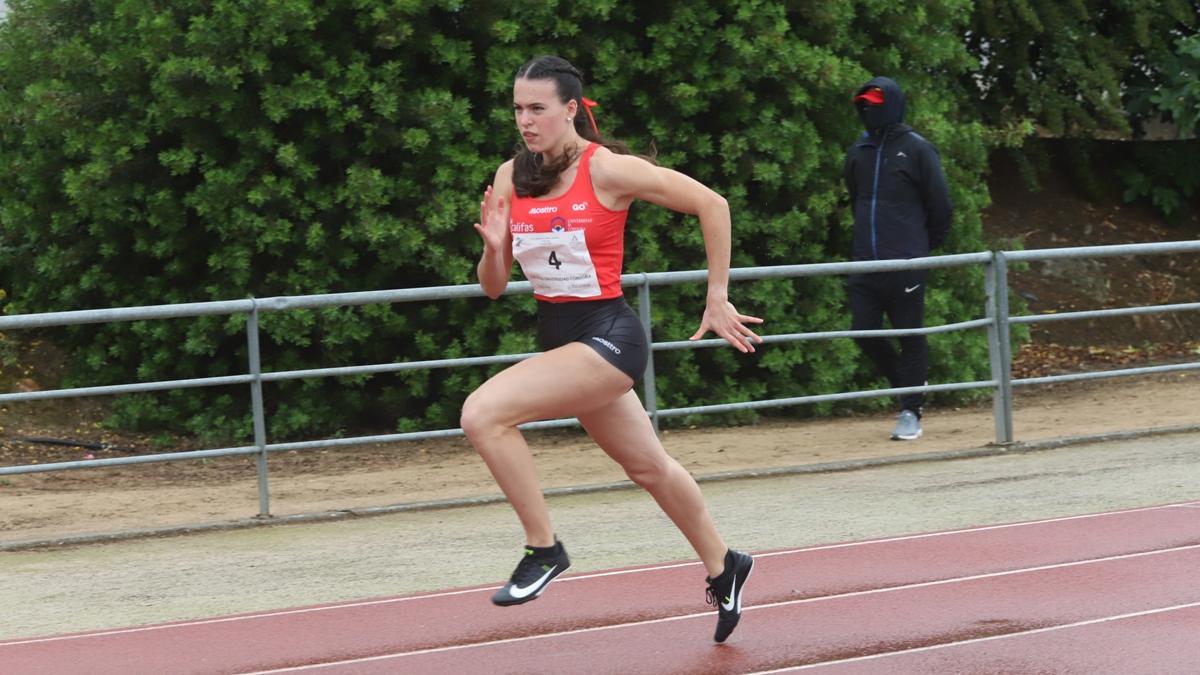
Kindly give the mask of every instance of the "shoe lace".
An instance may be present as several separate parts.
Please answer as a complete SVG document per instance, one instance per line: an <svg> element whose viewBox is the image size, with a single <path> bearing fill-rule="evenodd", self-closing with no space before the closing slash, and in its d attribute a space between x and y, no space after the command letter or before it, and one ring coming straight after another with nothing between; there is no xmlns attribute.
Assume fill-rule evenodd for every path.
<svg viewBox="0 0 1200 675"><path fill-rule="evenodd" d="M718 591L712 578L707 579L708 585L706 589L706 603L711 606L716 607L718 606Z"/></svg>

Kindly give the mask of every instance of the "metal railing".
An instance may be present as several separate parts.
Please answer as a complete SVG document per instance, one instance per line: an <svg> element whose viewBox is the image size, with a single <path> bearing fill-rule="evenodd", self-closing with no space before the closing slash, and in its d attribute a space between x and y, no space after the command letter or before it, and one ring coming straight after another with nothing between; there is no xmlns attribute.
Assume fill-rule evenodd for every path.
<svg viewBox="0 0 1200 675"><path fill-rule="evenodd" d="M987 380L882 389L665 409L658 409L653 354L658 351L724 346L724 339L654 342L651 332L651 287L707 281L705 270L622 275L622 287L637 286L639 316L652 344L644 381L644 404L657 429L659 419L686 415L770 408L829 401L984 388L992 388L996 443L1013 442L1012 387L1047 383L1200 369L1200 362L1019 379L1011 378L1010 325L1200 309L1200 302L1019 316L1009 316L1008 263L1058 259L1200 252L1200 241L973 253L900 260L827 263L732 269L731 281L836 275L983 265L986 307L984 318L913 329L847 330L762 336L766 344L810 340L935 334L986 327L991 377ZM241 384L250 385L254 445L113 458L1 467L0 475L6 475L218 457L256 455L260 517L269 516L269 479L266 459L270 452L340 447L463 435L461 428L283 443L268 443L262 383L294 379L398 372L409 370L513 363L535 355L528 353L272 372L263 372L259 347L259 317L261 313L328 307L482 297L478 284L383 291L281 297L126 308L45 313L0 317L0 331L97 323L238 314L247 314L248 373L241 375L0 394L0 402L29 401ZM579 423L572 418L522 424L521 429L565 427ZM530 293L528 282L509 283L505 295Z"/></svg>

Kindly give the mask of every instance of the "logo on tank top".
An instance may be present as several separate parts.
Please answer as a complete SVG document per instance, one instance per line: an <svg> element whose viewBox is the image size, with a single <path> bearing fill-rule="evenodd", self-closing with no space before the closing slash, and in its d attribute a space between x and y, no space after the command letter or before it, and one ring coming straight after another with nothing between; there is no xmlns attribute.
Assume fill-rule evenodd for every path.
<svg viewBox="0 0 1200 675"><path fill-rule="evenodd" d="M584 202L575 203L571 205L571 210L578 212L587 210L588 206L588 202L584 201Z"/></svg>
<svg viewBox="0 0 1200 675"><path fill-rule="evenodd" d="M528 213L531 215L536 215L556 213L558 211L557 206L545 206L543 207L536 207L529 209Z"/></svg>
<svg viewBox="0 0 1200 675"><path fill-rule="evenodd" d="M551 230L555 232L560 232L565 231L567 223L566 219L560 216L555 216L551 221Z"/></svg>
<svg viewBox="0 0 1200 675"><path fill-rule="evenodd" d="M534 226L529 223L517 221L510 221L510 232L515 233L528 233L534 231Z"/></svg>

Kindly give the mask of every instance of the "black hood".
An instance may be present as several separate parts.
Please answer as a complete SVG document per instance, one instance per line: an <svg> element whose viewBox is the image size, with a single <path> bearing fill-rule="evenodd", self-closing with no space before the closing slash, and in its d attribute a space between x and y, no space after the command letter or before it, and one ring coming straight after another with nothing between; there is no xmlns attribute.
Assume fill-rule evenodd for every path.
<svg viewBox="0 0 1200 675"><path fill-rule="evenodd" d="M876 87L880 88L884 97L884 103L880 106L866 105L855 101L855 106L865 128L870 132L874 132L902 122L904 117L905 107L905 99L903 91L895 81L886 77L875 77L856 90L854 96L858 96L869 89Z"/></svg>

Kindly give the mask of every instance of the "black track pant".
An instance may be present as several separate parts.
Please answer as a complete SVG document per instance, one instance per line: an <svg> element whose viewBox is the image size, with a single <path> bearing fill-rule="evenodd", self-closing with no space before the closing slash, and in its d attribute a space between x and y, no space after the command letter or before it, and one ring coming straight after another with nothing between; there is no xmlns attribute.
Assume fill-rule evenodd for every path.
<svg viewBox="0 0 1200 675"><path fill-rule="evenodd" d="M893 329L918 328L923 326L925 283L928 270L906 270L893 272L852 275L847 280L848 297L852 316L851 330L875 330L883 328L883 318L886 313ZM894 348L894 338L861 338L854 341L886 377L892 387L920 386L926 383L928 370L928 344L924 335L898 337L899 352ZM919 415L924 397L922 393L904 395L900 399L901 409L911 410Z"/></svg>

